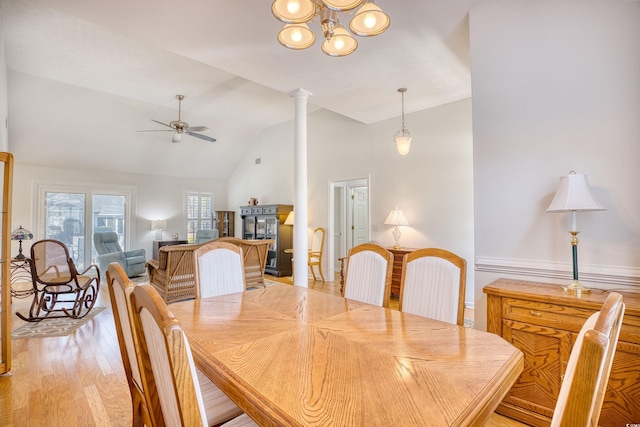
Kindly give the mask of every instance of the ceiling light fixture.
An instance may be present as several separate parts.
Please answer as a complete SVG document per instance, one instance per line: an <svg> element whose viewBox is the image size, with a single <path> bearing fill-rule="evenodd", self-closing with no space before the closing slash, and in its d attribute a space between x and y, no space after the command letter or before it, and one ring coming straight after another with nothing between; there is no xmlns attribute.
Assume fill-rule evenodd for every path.
<svg viewBox="0 0 640 427"><path fill-rule="evenodd" d="M321 48L324 53L330 56L346 56L352 53L357 49L358 43L339 21L338 12L348 12L362 5L350 22L349 27L352 33L361 37L368 37L380 34L389 27L390 19L372 0L274 0L272 4L272 12L275 17L287 25L277 34L278 41L287 48L297 50L306 49L315 43L315 34L306 24L320 15L320 22L325 40L322 44Z"/></svg>
<svg viewBox="0 0 640 427"><path fill-rule="evenodd" d="M409 132L406 128L404 122L404 94L407 90L407 88L399 88L397 92L400 92L402 96L402 125L400 130L395 134L394 139L396 143L398 153L403 156L407 154L410 150L411 144L412 139Z"/></svg>

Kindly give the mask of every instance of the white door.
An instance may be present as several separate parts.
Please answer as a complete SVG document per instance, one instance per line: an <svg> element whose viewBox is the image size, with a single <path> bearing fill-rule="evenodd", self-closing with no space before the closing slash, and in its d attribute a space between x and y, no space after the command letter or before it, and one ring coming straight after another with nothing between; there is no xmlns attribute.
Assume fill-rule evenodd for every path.
<svg viewBox="0 0 640 427"><path fill-rule="evenodd" d="M369 241L369 229L368 206L368 187L351 187L351 195L352 205L350 213L352 218L351 231L351 240L349 248L365 243Z"/></svg>
<svg viewBox="0 0 640 427"><path fill-rule="evenodd" d="M327 258L329 262L329 271L339 271L340 267L339 258L346 257L348 250L352 247L370 240L369 233L369 195L368 178L354 180L329 182L329 191L329 222L328 237L330 241L325 243L329 252Z"/></svg>

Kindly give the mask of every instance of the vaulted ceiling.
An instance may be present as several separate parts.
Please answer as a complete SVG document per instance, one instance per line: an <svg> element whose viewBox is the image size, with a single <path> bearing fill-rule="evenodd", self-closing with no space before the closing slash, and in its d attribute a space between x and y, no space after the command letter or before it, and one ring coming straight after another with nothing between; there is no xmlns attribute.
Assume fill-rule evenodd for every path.
<svg viewBox="0 0 640 427"><path fill-rule="evenodd" d="M392 18L390 28L378 37L358 38L359 46L354 54L341 58L328 57L320 49L322 35L317 20L309 24L316 34L316 45L300 52L283 48L275 37L283 25L271 15L271 0L250 1L214 0L0 0L0 22L8 65L9 145L17 160L37 164L83 164L88 167L154 174L171 169L176 175L225 180L254 143L261 131L294 118L293 99L288 95L298 87L311 92L309 111L324 108L366 124L401 116L399 87L407 87L405 110L409 113L470 97L468 0L377 0L377 4ZM215 143L185 136L180 143L172 144L170 132L135 132L139 130L163 129L151 119L167 123L178 118L176 94L183 94L182 119L192 125L208 126ZM342 13L342 22L346 24L351 15Z"/></svg>

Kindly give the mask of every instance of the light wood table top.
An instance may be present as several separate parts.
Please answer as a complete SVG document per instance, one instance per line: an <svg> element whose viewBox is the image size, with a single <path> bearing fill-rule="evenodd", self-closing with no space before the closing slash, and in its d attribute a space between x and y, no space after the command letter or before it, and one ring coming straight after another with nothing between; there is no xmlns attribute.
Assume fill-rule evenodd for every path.
<svg viewBox="0 0 640 427"><path fill-rule="evenodd" d="M497 335L456 326L299 287L276 286L223 296L175 303L169 306L188 336L196 364L208 376L246 412L262 425L303 426L437 426L482 425L521 373L523 366L522 353Z"/></svg>

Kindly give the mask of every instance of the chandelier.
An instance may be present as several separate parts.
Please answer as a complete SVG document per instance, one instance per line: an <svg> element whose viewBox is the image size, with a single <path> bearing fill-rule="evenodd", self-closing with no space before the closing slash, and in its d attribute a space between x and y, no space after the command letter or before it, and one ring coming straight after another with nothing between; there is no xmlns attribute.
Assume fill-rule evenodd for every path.
<svg viewBox="0 0 640 427"><path fill-rule="evenodd" d="M362 5L350 21L349 28L353 34L363 37L368 37L380 34L389 27L390 19L372 0L274 0L272 4L272 12L275 17L286 24L278 34L278 41L287 48L297 50L306 49L315 43L315 36L307 24L316 17L320 16L320 23L325 40L322 44L321 48L324 53L330 56L346 56L352 53L357 49L358 43L339 21L338 12L348 12Z"/></svg>

